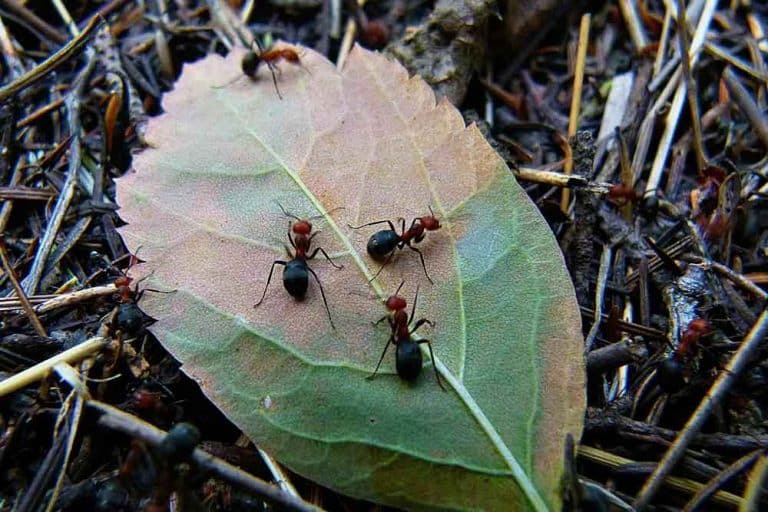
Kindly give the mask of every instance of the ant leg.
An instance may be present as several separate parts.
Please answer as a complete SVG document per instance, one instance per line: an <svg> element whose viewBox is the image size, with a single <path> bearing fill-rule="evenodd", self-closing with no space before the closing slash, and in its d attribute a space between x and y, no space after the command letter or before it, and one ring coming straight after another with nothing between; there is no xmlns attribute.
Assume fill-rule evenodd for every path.
<svg viewBox="0 0 768 512"><path fill-rule="evenodd" d="M376 326L386 319L390 319L390 315L385 315L375 322L372 322L372 325ZM391 320L390 320L390 324L391 324Z"/></svg>
<svg viewBox="0 0 768 512"><path fill-rule="evenodd" d="M407 247L413 251L417 252L419 255L425 275L431 284L434 284L427 271L424 258L422 252L418 249L414 247L407 243Z"/></svg>
<svg viewBox="0 0 768 512"><path fill-rule="evenodd" d="M374 372L369 376L366 378L369 380L374 378L385 356L389 346L393 341L394 339L394 334L392 334L389 338L382 353Z"/></svg>
<svg viewBox="0 0 768 512"><path fill-rule="evenodd" d="M415 313L416 306L418 298L419 288L418 284L417 287L412 307L412 310L410 315L408 319L408 324L410 324L413 320Z"/></svg>
<svg viewBox="0 0 768 512"><path fill-rule="evenodd" d="M291 229L292 224L290 220L289 219L288 232L288 238L292 247L296 250L296 246L291 234L292 230Z"/></svg>
<svg viewBox="0 0 768 512"><path fill-rule="evenodd" d="M271 73L274 85L278 96L281 101L283 98L279 90L279 89L276 76L275 69L271 63L267 62L267 65Z"/></svg>
<svg viewBox="0 0 768 512"><path fill-rule="evenodd" d="M426 343L428 347L433 368L435 373L436 379L439 385L443 391L447 391L446 390L442 383L436 366L435 359L430 340L419 340L417 343L421 344Z"/></svg>
<svg viewBox="0 0 768 512"><path fill-rule="evenodd" d="M268 277L267 283L266 283L263 294L261 298L254 306L255 307L259 306L263 302L274 271L275 265L281 265L285 266L287 263L284 261L279 260L275 260L272 264Z"/></svg>
<svg viewBox="0 0 768 512"><path fill-rule="evenodd" d="M313 275L319 286L321 293L322 299L323 299L328 316L331 326L334 330L336 329L332 319L329 307L326 298L322 285L317 275L312 268L307 265L307 270Z"/></svg>
<svg viewBox="0 0 768 512"><path fill-rule="evenodd" d="M328 255L325 250L320 247L319 247L315 249L315 250L310 256L305 259L309 260L314 259L318 252L321 252L324 256L334 267L338 269L342 269L344 265L339 265L335 264L331 258Z"/></svg>
<svg viewBox="0 0 768 512"><path fill-rule="evenodd" d="M391 220L383 220L379 221L376 221L365 224L358 226L353 226L350 224L348 224L348 227L352 229L360 229L364 227L381 224L387 223L390 227L392 231L395 231L395 227Z"/></svg>
<svg viewBox="0 0 768 512"><path fill-rule="evenodd" d="M416 322L415 326L411 329L410 334L411 334L415 333L417 329L419 329L422 325L426 324L430 326L430 327L434 327L434 322L424 318L422 318Z"/></svg>
<svg viewBox="0 0 768 512"><path fill-rule="evenodd" d="M376 279L386 265L388 265L392 259L394 255L394 250L389 256L385 262L384 262L376 273L368 282L370 283Z"/></svg>

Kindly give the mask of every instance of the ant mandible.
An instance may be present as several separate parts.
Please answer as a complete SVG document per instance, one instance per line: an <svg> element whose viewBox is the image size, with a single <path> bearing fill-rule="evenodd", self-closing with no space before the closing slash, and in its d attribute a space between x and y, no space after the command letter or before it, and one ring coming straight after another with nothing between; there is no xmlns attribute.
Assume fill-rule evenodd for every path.
<svg viewBox="0 0 768 512"><path fill-rule="evenodd" d="M280 71L276 67L276 63L281 59L293 64L301 65L299 54L293 48L276 48L272 46L264 50L256 38L254 42L258 48L258 52L250 50L244 55L241 61L241 68L244 74L253 80L257 79L257 74L259 66L264 61L271 73L274 85L279 98L283 99L278 87L276 73Z"/></svg>
<svg viewBox="0 0 768 512"><path fill-rule="evenodd" d="M424 318L418 320L412 328L410 326L414 319L416 304L418 297L418 286L417 288L410 316L406 312L407 303L405 299L398 295L405 281L402 281L395 293L384 302L389 313L373 324L377 325L384 320L388 320L391 329L391 333L374 372L368 379L374 378L379 369L390 344L394 343L396 347L396 369L399 376L404 380L411 382L417 378L421 371L423 363L422 355L419 345L424 343L428 346L436 379L440 387L445 390L438 374L431 342L425 339L419 340L414 340L411 335L424 324L434 327L434 323Z"/></svg>
<svg viewBox="0 0 768 512"><path fill-rule="evenodd" d="M259 306L263 302L276 265L281 265L285 267L283 273L283 283L286 290L289 294L298 300L302 300L305 296L308 286L308 273L312 274L319 286L331 326L335 329L323 287L317 275L307 263L308 260L314 259L319 251L336 269L341 269L344 265L336 265L322 247L318 247L308 256L312 240L320 231L312 232L312 225L308 219L302 219L287 212L278 202L278 205L286 216L296 221L289 220L288 233L288 239L294 250L294 254L286 247L287 254L293 258L289 261L277 260L273 261L264 290L262 297L253 307Z"/></svg>
<svg viewBox="0 0 768 512"><path fill-rule="evenodd" d="M374 221L360 226L347 225L352 229L358 229L368 226L386 223L390 226L390 230L382 230L375 233L371 236L367 244L367 252L376 261L386 260L371 280L372 282L392 259L395 249L402 249L406 246L417 253L418 252L425 275L429 281L433 283L427 271L422 251L410 244L421 242L425 237L427 231L437 231L441 226L430 205L430 215L414 218L409 228L405 229L405 219L401 217L401 234L398 235L391 220Z"/></svg>

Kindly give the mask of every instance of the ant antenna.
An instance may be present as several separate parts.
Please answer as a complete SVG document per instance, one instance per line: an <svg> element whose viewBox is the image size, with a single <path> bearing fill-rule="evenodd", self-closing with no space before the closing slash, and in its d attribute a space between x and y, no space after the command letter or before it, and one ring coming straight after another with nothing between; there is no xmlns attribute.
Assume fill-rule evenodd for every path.
<svg viewBox="0 0 768 512"><path fill-rule="evenodd" d="M404 285L404 281L403 279L397 289L393 295L398 295L398 294L403 286ZM417 289L418 291L418 288Z"/></svg>
<svg viewBox="0 0 768 512"><path fill-rule="evenodd" d="M327 211L325 215L321 214L316 215L311 217L307 217L306 220L322 219L336 211L346 209L342 206L339 206ZM279 201L275 201L278 205L282 211L285 216L292 218L298 221L305 220L293 214L288 212L282 205Z"/></svg>
<svg viewBox="0 0 768 512"><path fill-rule="evenodd" d="M435 217L434 211L433 210L431 206L432 205L428 205L428 208L433 218L434 217Z"/></svg>
<svg viewBox="0 0 768 512"><path fill-rule="evenodd" d="M298 221L299 221L303 220L299 218L299 217L294 214L288 212L282 205L279 201L275 201L280 208L284 215L290 218L292 218Z"/></svg>

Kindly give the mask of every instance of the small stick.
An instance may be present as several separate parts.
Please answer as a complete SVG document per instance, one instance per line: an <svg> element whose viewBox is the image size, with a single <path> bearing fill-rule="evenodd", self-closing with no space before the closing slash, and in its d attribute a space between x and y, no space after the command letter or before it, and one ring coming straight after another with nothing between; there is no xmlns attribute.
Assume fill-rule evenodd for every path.
<svg viewBox="0 0 768 512"><path fill-rule="evenodd" d="M602 466L614 469L634 462L633 460L606 452L596 448L584 445L579 445L577 451L578 457L598 464ZM669 476L664 479L664 485L671 489L688 494L692 494L701 490L704 486L697 481L685 478L673 476ZM719 504L723 505L738 506L743 503L743 499L739 496L729 492L720 490L713 496L713 500Z"/></svg>
<svg viewBox="0 0 768 512"><path fill-rule="evenodd" d="M74 87L70 92L66 101L67 109L67 122L70 132L75 137L71 145L68 169L65 181L44 234L40 241L34 260L28 275L22 282L26 293L34 294L47 263L48 256L52 248L57 233L71 201L74 196L78 173L80 168L82 155L80 141L80 97L83 93L88 82L88 77L96 64L96 59L94 50L89 50L87 63L76 79ZM87 28L82 34L88 33Z"/></svg>
<svg viewBox="0 0 768 512"><path fill-rule="evenodd" d="M604 297L606 285L612 262L613 248L610 246L605 246L601 256L595 292L595 317L599 316L603 308ZM596 337L601 321L595 320L585 340L585 353L589 353Z"/></svg>
<svg viewBox="0 0 768 512"><path fill-rule="evenodd" d="M744 493L744 498L745 502L740 509L739 512L755 511L760 509L761 498L764 494L763 490L766 479L768 479L768 457L764 453L757 461L751 471L748 480Z"/></svg>
<svg viewBox="0 0 768 512"><path fill-rule="evenodd" d="M80 31L76 24L73 20L69 12L66 7L61 0L51 0L54 6L62 20L66 25L72 36L76 38L80 33Z"/></svg>
<svg viewBox="0 0 768 512"><path fill-rule="evenodd" d="M16 80L4 87L0 88L0 102L4 101L13 96L25 88L40 80L83 48L94 31L104 23L104 19L98 16L94 16L79 36L73 39L53 55Z"/></svg>
<svg viewBox="0 0 768 512"><path fill-rule="evenodd" d="M628 29L630 37L635 47L635 51L638 52L648 45L648 40L643 29L642 23L636 8L636 2L628 0L619 0L618 4Z"/></svg>
<svg viewBox="0 0 768 512"><path fill-rule="evenodd" d="M659 44L653 67L652 78L658 76L662 68L666 54L672 17L670 8L666 5L661 34L659 40Z"/></svg>
<svg viewBox="0 0 768 512"><path fill-rule="evenodd" d="M744 339L740 347L708 391L706 395L654 471L642 487L633 505L639 512L647 508L664 480L684 454L688 446L704 425L713 409L716 408L738 378L741 373L752 360L768 331L768 309L764 309L758 320Z"/></svg>
<svg viewBox="0 0 768 512"><path fill-rule="evenodd" d="M49 112L56 110L64 104L64 98L57 98L48 104L43 106L36 110L20 121L16 125L17 128L23 128L33 123Z"/></svg>
<svg viewBox="0 0 768 512"><path fill-rule="evenodd" d="M45 378L55 365L61 362L74 363L90 356L100 351L109 344L109 340L102 337L93 337L70 349L60 353L0 382L0 398L1 398L26 386Z"/></svg>
<svg viewBox="0 0 768 512"><path fill-rule="evenodd" d="M78 303L116 293L118 289L113 285L100 286L88 288L63 295L59 295L47 300L35 308L38 313L45 313L61 307L71 306Z"/></svg>
<svg viewBox="0 0 768 512"><path fill-rule="evenodd" d="M210 473L277 506L278 509L302 512L321 512L321 509L287 493L275 486L271 485L220 459L211 455L197 447L190 459L202 470ZM167 433L140 419L103 402L89 400L86 405L102 413L98 423L102 426L142 440L152 446L160 446Z"/></svg>
<svg viewBox="0 0 768 512"><path fill-rule="evenodd" d="M725 83L731 96L750 122L753 128L763 144L765 148L768 148L768 122L759 107L730 67L727 67L723 72L722 76Z"/></svg>
<svg viewBox="0 0 768 512"><path fill-rule="evenodd" d="M48 337L47 333L39 318L21 286L15 271L11 263L4 240L0 239L0 257L3 266L14 288L18 298L27 316L38 334L43 337Z"/></svg>
<svg viewBox="0 0 768 512"><path fill-rule="evenodd" d="M596 182L591 182L583 176L574 174L568 175L558 172L539 170L533 168L523 167L519 167L513 171L516 178L519 180L559 187L577 189L583 189L592 192L603 194L607 194L612 186L612 183Z"/></svg>
<svg viewBox="0 0 768 512"><path fill-rule="evenodd" d="M49 39L59 44L64 44L67 40L66 36L62 34L57 30L24 6L23 3L17 0L5 0L3 4L10 12L17 15L33 28Z"/></svg>
<svg viewBox="0 0 768 512"><path fill-rule="evenodd" d="M752 465L759 456L764 453L765 449L759 449L751 452L740 458L713 478L700 490L690 499L681 512L693 512L703 505L717 491L732 478ZM757 507L753 508L749 508L746 510L757 510Z"/></svg>
<svg viewBox="0 0 768 512"><path fill-rule="evenodd" d="M730 268L717 262L696 256L689 256L682 259L701 266L705 268L710 268L720 273L726 277L739 287L764 301L768 298L768 293L758 286L747 277L734 271Z"/></svg>
<svg viewBox="0 0 768 512"><path fill-rule="evenodd" d="M691 62L689 59L690 52L688 36L688 27L684 0L677 0L678 10L678 33L684 82L685 82L693 132L694 149L699 177L702 175L706 162L703 146L701 121L697 97L696 85L693 79Z"/></svg>
<svg viewBox="0 0 768 512"><path fill-rule="evenodd" d="M587 50L589 42L590 14L584 14L581 19L574 76L574 84L570 111L568 131L568 138L574 137L578 128L578 117L579 117ZM561 205L561 210L567 213L569 202L570 194L568 189L564 189L562 194ZM573 170L573 159L570 158L566 160L563 170L565 174L570 175Z"/></svg>
<svg viewBox="0 0 768 512"><path fill-rule="evenodd" d="M658 150L654 159L646 187L646 193L654 193L658 189L669 151L679 120L686 92L684 85L681 81L677 87L665 121L665 128L658 145ZM690 66L695 67L717 5L717 0L706 0L703 11L700 17L689 51ZM679 25L679 30L685 30L685 27ZM633 170L637 171L637 168L633 166ZM638 174L634 174L637 181ZM656 109L651 112L655 115Z"/></svg>

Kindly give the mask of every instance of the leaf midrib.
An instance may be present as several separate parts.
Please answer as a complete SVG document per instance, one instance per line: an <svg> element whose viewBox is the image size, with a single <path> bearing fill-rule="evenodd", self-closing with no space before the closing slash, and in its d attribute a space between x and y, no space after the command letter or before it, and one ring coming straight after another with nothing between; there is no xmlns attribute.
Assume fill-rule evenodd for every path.
<svg viewBox="0 0 768 512"><path fill-rule="evenodd" d="M519 462L486 416L464 386L436 356L433 364L458 395L510 469L513 476L535 510L540 511L547 511L548 507ZM346 248L355 263L361 270L371 286L382 300L385 298L385 291L377 282L371 280L373 276L365 263L352 245L351 241L339 228L322 204L306 186L301 179L272 147L266 144L257 133L252 130L236 108L225 100L223 92L219 91L216 96L230 113L238 120L245 131L266 151L273 157L278 164L295 183L325 220L327 224ZM384 97L387 97L377 77L371 73L373 81ZM444 215L444 208L437 200L430 182L430 192L437 202L438 209ZM396 104L392 102L398 116L403 121L403 125L407 126ZM413 138L410 130L407 136L413 145ZM460 304L463 317L464 315L463 297ZM465 330L465 318L461 326ZM455 239L452 248L456 251Z"/></svg>

